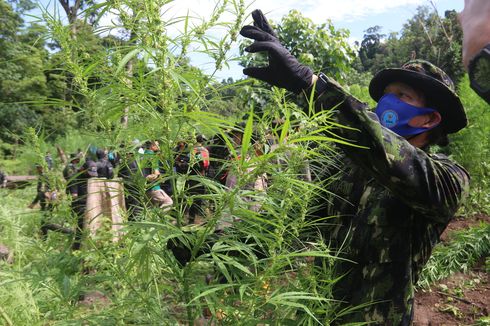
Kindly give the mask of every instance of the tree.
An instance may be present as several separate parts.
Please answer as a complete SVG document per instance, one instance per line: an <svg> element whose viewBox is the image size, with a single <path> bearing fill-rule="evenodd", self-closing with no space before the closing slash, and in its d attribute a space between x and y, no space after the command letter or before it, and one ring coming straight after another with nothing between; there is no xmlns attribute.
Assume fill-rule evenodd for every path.
<svg viewBox="0 0 490 326"><path fill-rule="evenodd" d="M437 12L426 6L417 7L415 15L405 23L400 33L392 33L387 37L379 33L380 27L375 26L368 29L361 44L359 55L364 71L375 73L381 69L388 67L399 67L406 62L412 59L423 59L431 62L443 69L456 83L463 76L464 72L461 62L461 54L462 32L457 21L457 12L453 11L446 11L444 17L440 17Z"/></svg>
<svg viewBox="0 0 490 326"><path fill-rule="evenodd" d="M34 2L30 0L8 0L7 2L9 3L14 11L20 14L22 14L26 11L28 11L34 8L35 6Z"/></svg>
<svg viewBox="0 0 490 326"><path fill-rule="evenodd" d="M313 70L318 72L322 71L335 78L342 80L351 68L350 64L354 58L355 54L352 48L348 43L349 31L342 29L336 29L330 20L324 23L317 25L311 19L304 17L298 10L291 10L288 14L282 18L281 22L278 26L277 31L280 40L291 52L295 56L303 63L309 65Z"/></svg>
<svg viewBox="0 0 490 326"><path fill-rule="evenodd" d="M79 26L78 22L79 10L87 8L94 8L95 1L91 0L73 0L73 3L71 5L70 0L58 0L65 12L70 27L71 33L71 38L76 38L78 33L78 26ZM92 19L95 15L95 11L92 10L88 12L87 16L91 16Z"/></svg>
<svg viewBox="0 0 490 326"><path fill-rule="evenodd" d="M376 54L380 52L380 49L382 45L382 41L386 35L379 33L383 27L377 25L372 27L371 27L366 30L362 41L360 46L359 53L359 57L361 61L364 70L369 71L372 66L375 59Z"/></svg>
<svg viewBox="0 0 490 326"><path fill-rule="evenodd" d="M44 129L49 138L53 138L67 130L74 120L69 112L58 107L45 105L48 98L60 99L66 87L64 79L46 68L50 61L49 54L45 47L44 36L47 30L44 26L37 24L32 24L25 26L19 10L20 4L15 8L5 1L1 0L0 5L0 51L0 73L3 77L0 81L0 109L1 113L0 124L0 140L11 143L16 142L21 139L28 126L35 126ZM28 6L28 2L23 2L22 7Z"/></svg>
<svg viewBox="0 0 490 326"><path fill-rule="evenodd" d="M400 41L400 45L406 56L414 57L427 60L442 68L456 83L462 77L463 71L461 61L461 55L462 33L457 20L457 14L454 10L446 12L444 17L440 17L436 10L432 10L428 7L419 7L415 15L404 25Z"/></svg>
<svg viewBox="0 0 490 326"><path fill-rule="evenodd" d="M23 29L23 21L18 13L6 1L2 0L0 3L0 20L2 23L0 26L0 75L3 77L0 80L0 109L3 115L12 113L13 117L8 119L4 116L0 120L1 138L10 141L14 140L6 135L10 132L17 132L22 130L21 126L28 122L32 121L28 116L36 117L36 112L30 109L27 102L45 98L47 93L46 79L43 70L43 65L45 50L41 48L31 45L35 43L30 37L37 35L32 31ZM11 120L18 116L19 123Z"/></svg>

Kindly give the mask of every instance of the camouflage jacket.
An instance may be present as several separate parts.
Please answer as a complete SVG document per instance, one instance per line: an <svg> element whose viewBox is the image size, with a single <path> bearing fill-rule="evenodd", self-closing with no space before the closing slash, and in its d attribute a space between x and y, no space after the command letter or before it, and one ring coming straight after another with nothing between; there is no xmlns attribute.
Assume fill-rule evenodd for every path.
<svg viewBox="0 0 490 326"><path fill-rule="evenodd" d="M324 213L338 217L332 229L326 231L325 237L341 250L341 256L351 261L338 262L338 275L344 275L334 288L334 297L343 302L343 307L365 306L342 318L341 323L352 322L372 322L377 325L410 325L413 312L413 287L434 246L468 191L469 185L469 175L463 168L443 155L431 155L411 145L403 138L383 127L366 108L366 105L349 96L344 95L336 112L337 121L350 129L340 128L337 134L348 139L354 144L364 148L341 145L344 155L340 157L342 167L337 179L328 190L338 195ZM339 101L339 92L317 99L316 106L330 108L332 99Z"/></svg>

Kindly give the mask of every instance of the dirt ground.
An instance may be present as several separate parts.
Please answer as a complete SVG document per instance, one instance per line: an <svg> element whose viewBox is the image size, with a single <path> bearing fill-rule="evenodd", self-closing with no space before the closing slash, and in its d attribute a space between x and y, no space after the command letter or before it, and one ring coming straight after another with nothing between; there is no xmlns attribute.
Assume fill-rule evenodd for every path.
<svg viewBox="0 0 490 326"><path fill-rule="evenodd" d="M415 311L414 326L430 326L475 325L480 318L490 316L490 275L485 272L485 258L470 273L466 274L458 273L450 277L431 287L430 291L420 291L416 293L415 300ZM451 222L446 230L441 237L442 242L449 241L451 236L452 231L464 229L477 225L483 221L490 223L490 216L479 215L472 218L456 218Z"/></svg>

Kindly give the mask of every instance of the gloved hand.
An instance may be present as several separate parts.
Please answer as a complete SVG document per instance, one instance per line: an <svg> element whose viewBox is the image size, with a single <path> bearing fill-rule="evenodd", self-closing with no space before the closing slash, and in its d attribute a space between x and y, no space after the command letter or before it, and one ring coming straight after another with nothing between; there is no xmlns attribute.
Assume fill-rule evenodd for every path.
<svg viewBox="0 0 490 326"><path fill-rule="evenodd" d="M295 93L298 93L311 86L312 82L313 71L308 67L299 63L297 59L280 43L278 39L261 10L257 9L252 12L252 16L254 21L254 26L247 25L241 29L240 34L245 37L253 39L254 43L247 47L245 51L252 53L263 51L268 51L269 66L265 67L248 67L243 70L243 73L249 76L266 82L274 86L284 88Z"/></svg>

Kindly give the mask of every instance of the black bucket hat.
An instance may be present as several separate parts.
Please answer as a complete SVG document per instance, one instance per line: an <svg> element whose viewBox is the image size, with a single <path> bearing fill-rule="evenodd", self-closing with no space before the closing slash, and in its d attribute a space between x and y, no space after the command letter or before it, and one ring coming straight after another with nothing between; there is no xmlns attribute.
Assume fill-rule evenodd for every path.
<svg viewBox="0 0 490 326"><path fill-rule="evenodd" d="M377 102L384 94L384 90L389 83L396 82L402 82L422 91L426 96L431 107L437 110L442 116L442 125L447 133L454 133L464 128L467 124L467 118L461 101L455 91L454 83L445 72L431 63L423 60L413 60L406 63L400 68L383 69L376 74L371 81L369 87L369 92L372 98Z"/></svg>

